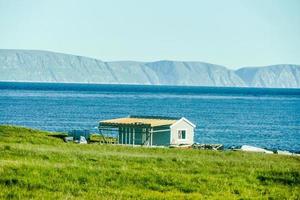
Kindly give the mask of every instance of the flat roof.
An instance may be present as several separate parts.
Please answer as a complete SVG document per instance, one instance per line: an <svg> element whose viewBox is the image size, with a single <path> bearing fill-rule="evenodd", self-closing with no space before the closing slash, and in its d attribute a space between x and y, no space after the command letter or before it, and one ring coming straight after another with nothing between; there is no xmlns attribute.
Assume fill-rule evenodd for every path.
<svg viewBox="0 0 300 200"><path fill-rule="evenodd" d="M100 126L114 126L118 127L123 126L139 126L144 127L142 126L155 127L169 125L171 125L178 121L178 119L176 118L158 117L144 116L146 117L140 116L128 116L130 117L119 118L107 120L100 121Z"/></svg>

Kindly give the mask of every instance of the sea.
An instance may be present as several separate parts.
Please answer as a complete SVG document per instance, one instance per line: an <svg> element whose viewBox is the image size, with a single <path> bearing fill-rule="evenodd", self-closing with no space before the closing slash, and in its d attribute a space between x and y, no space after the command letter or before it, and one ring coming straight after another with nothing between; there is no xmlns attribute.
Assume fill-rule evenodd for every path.
<svg viewBox="0 0 300 200"><path fill-rule="evenodd" d="M123 117L130 115L160 116L173 117L185 117L196 125L195 141L199 143L212 144L222 144L226 147L249 145L270 149L287 150L293 152L300 152L300 89L272 89L250 88L206 87L176 86L156 86L122 85L80 84L38 83L0 82L0 124L10 124L51 131L66 132L72 130L89 130L96 133L99 120Z"/></svg>

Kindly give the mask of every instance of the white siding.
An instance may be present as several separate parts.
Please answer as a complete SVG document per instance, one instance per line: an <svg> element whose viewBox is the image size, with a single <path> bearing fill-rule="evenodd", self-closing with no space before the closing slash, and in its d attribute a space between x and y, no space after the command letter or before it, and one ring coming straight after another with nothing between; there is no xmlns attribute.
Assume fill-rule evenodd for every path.
<svg viewBox="0 0 300 200"><path fill-rule="evenodd" d="M171 132L170 143L173 145L186 144L190 144L190 145L194 143L194 131L195 127L193 125L183 118L182 118L171 126ZM178 130L185 130L186 132L186 139L179 139L178 136Z"/></svg>

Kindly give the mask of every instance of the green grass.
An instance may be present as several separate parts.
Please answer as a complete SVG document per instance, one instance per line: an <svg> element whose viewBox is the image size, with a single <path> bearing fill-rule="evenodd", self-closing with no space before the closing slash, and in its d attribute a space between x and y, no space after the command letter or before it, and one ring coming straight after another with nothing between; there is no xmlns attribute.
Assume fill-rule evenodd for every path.
<svg viewBox="0 0 300 200"><path fill-rule="evenodd" d="M226 151L221 152L200 150L182 149L127 147L121 146L93 144L85 145L64 143L61 139L47 136L51 133L17 127L5 126L0 126L0 198L5 199L160 199L260 199L300 199L300 157L261 154Z"/></svg>

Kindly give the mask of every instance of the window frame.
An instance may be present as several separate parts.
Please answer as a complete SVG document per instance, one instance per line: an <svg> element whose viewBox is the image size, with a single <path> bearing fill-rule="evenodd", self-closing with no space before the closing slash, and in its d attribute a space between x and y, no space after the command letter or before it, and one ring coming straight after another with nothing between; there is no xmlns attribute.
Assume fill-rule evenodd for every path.
<svg viewBox="0 0 300 200"><path fill-rule="evenodd" d="M183 140L187 140L187 130L185 129L177 129L177 139L181 141ZM183 130L185 134L184 133L185 138L182 138L182 132ZM181 138L179 137L179 133L181 130Z"/></svg>

